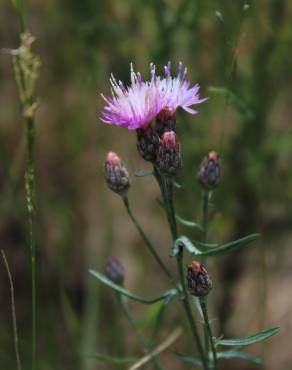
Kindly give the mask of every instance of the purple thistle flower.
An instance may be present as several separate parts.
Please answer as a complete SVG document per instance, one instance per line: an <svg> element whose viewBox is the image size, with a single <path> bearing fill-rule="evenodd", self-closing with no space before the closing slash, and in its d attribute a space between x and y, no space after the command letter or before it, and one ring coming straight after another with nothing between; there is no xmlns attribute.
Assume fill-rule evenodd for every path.
<svg viewBox="0 0 292 370"><path fill-rule="evenodd" d="M199 94L199 83L190 88L190 82L186 79L187 69L183 71L182 62L179 63L178 74L176 77L171 77L171 64L170 62L164 67L165 73L165 78L156 75L156 67L152 62L150 65L150 72L151 76L150 81L143 81L140 72L135 73L131 63L131 86L125 87L121 81L117 81L112 74L110 80L112 90L112 97L108 97L102 96L106 103L103 110L101 120L106 123L126 128L130 130L142 129L146 129L159 114L169 110L170 115L175 114L176 109L180 107L190 113L195 114L199 112L189 107L196 104L200 104L209 98L200 99Z"/></svg>
<svg viewBox="0 0 292 370"><path fill-rule="evenodd" d="M202 103L209 98L200 99L199 92L200 87L198 83L192 87L190 87L190 82L186 79L187 72L187 68L183 69L182 62L179 63L178 73L176 77L171 77L171 62L168 62L167 66L164 67L165 77L161 79L158 75L155 80L155 84L159 92L165 103L165 107L174 112L178 107L180 107L189 113L194 114L199 112L189 107L194 105ZM154 72L155 74L155 67Z"/></svg>
<svg viewBox="0 0 292 370"><path fill-rule="evenodd" d="M151 65L151 78L150 82L144 82L139 72L135 73L131 63L131 86L125 87L121 81L116 81L112 74L110 81L112 88L112 97L108 98L102 95L107 104L104 108L101 119L103 122L133 130L141 128L146 128L163 108L165 103L155 84L155 68L153 73L153 68Z"/></svg>

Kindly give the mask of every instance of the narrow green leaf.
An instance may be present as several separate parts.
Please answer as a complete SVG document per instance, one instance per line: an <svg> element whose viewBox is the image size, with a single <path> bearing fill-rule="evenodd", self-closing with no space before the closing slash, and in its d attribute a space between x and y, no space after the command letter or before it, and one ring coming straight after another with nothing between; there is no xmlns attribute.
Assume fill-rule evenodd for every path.
<svg viewBox="0 0 292 370"><path fill-rule="evenodd" d="M172 180L172 183L174 187L178 189L182 188L182 185L177 182L174 180Z"/></svg>
<svg viewBox="0 0 292 370"><path fill-rule="evenodd" d="M24 24L24 7L23 0L11 0L11 2L20 20L21 25L23 28Z"/></svg>
<svg viewBox="0 0 292 370"><path fill-rule="evenodd" d="M266 340L280 331L280 328L276 327L270 329L264 330L252 335L245 338L239 339L221 339L216 342L216 345L229 346L246 346L262 341Z"/></svg>
<svg viewBox="0 0 292 370"><path fill-rule="evenodd" d="M202 362L200 358L193 356L188 355L183 353L178 352L174 352L175 355L183 361L190 364L197 366L202 367Z"/></svg>
<svg viewBox="0 0 292 370"><path fill-rule="evenodd" d="M202 256L210 256L223 254L231 251L232 250L240 248L247 245L258 238L260 234L252 234L242 238L216 247L206 244L205 246L211 247L209 250L205 251L200 250L198 247L204 245L200 242L195 246L190 240L190 239L185 236L180 237L174 242L172 250L171 256L176 256L179 252L179 248L182 246L186 248L188 252L195 255L199 257Z"/></svg>
<svg viewBox="0 0 292 370"><path fill-rule="evenodd" d="M199 249L194 246L194 245L190 240L190 239L185 236L182 236L175 240L175 241L172 248L171 257L174 257L178 255L181 247L185 247L189 252L189 253L197 255L201 255L202 253Z"/></svg>
<svg viewBox="0 0 292 370"><path fill-rule="evenodd" d="M11 2L13 6L18 13L19 14L21 15L23 11L23 1L21 0L11 0Z"/></svg>
<svg viewBox="0 0 292 370"><path fill-rule="evenodd" d="M217 358L220 359L240 359L244 360L257 364L261 364L261 359L257 357L244 352L236 351L228 351L224 352L217 352Z"/></svg>
<svg viewBox="0 0 292 370"><path fill-rule="evenodd" d="M216 248L220 246L219 244L213 243L204 243L200 241L196 240L191 241L197 246L200 248L204 249L207 248Z"/></svg>
<svg viewBox="0 0 292 370"><path fill-rule="evenodd" d="M139 327L143 330L145 330L153 326L153 323L156 319L159 314L159 313L162 308L164 309L167 307L166 306L163 301L161 301L154 304L150 305L147 311L139 321Z"/></svg>
<svg viewBox="0 0 292 370"><path fill-rule="evenodd" d="M210 86L208 89L210 92L218 94L227 96L227 97L231 104L233 104L239 113L249 118L253 118L253 113L249 108L246 102L240 97L235 94L229 89L225 87L220 87Z"/></svg>
<svg viewBox="0 0 292 370"><path fill-rule="evenodd" d="M137 361L138 358L130 357L120 357L105 355L98 353L88 353L86 356L90 358L95 359L101 361L110 362L110 363L118 365L121 364L133 363L133 362Z"/></svg>
<svg viewBox="0 0 292 370"><path fill-rule="evenodd" d="M216 248L211 249L207 251L202 252L201 255L204 256L209 256L223 254L232 250L241 248L242 247L247 245L258 238L261 234L252 234L237 240L224 244Z"/></svg>
<svg viewBox="0 0 292 370"><path fill-rule="evenodd" d="M151 323L152 326L153 324L153 331L151 336L151 340L153 344L154 344L157 337L159 333L161 328L164 321L167 305L159 303L159 308L156 314L156 317L154 317ZM153 307L152 305L151 307Z"/></svg>
<svg viewBox="0 0 292 370"><path fill-rule="evenodd" d="M137 170L139 171L137 171L133 174L137 177L144 177L153 175L153 171Z"/></svg>
<svg viewBox="0 0 292 370"><path fill-rule="evenodd" d="M171 291L173 290L169 290L168 292L170 293L167 295L165 295L164 302L163 301L164 305L167 305L173 301L177 296L178 295L176 290L174 288L172 293ZM174 292L175 290L175 294Z"/></svg>
<svg viewBox="0 0 292 370"><path fill-rule="evenodd" d="M185 219L177 215L176 216L176 220L181 224L188 227L195 228L201 231L203 231L203 227L199 224Z"/></svg>
<svg viewBox="0 0 292 370"><path fill-rule="evenodd" d="M123 287L114 283L112 281L102 274L98 272L93 270L89 270L89 273L96 278L101 282L109 287L113 289L117 292L131 299L141 303L148 304L152 304L163 300L164 302L168 303L170 298L177 295L177 291L175 289L171 289L165 292L161 295L155 298L150 299L146 299L137 295L132 293Z"/></svg>
<svg viewBox="0 0 292 370"><path fill-rule="evenodd" d="M261 364L261 360L257 357L244 352L236 351L228 351L224 352L217 352L217 358L220 359L240 359L248 361L257 364ZM182 353L178 352L175 352L175 355L185 362L196 366L203 367L202 362L200 358Z"/></svg>

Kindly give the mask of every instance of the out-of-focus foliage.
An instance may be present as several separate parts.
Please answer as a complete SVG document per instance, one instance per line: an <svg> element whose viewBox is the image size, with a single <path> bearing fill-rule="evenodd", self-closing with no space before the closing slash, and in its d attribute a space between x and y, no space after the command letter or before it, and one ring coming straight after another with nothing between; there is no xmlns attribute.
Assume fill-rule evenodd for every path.
<svg viewBox="0 0 292 370"><path fill-rule="evenodd" d="M291 339L288 320L292 302L289 296L291 273L292 138L291 117L292 3L288 0L256 0L250 1L204 0L82 0L39 1L31 0L24 3L29 29L37 38L35 46L43 61L38 89L42 104L37 115L37 146L38 298L39 302L38 319L40 370L111 368L84 357L85 352L100 352L131 356L140 352L134 337L126 335L128 327L121 317L111 293L105 288L98 287L87 271L90 267L103 272L106 257L113 253L119 255L126 267L126 286L143 288L146 296L153 296L152 287L166 289L167 284L152 262L127 218L118 197L108 192L103 182L102 165L107 150L114 150L121 154L131 171L151 169L136 155L135 134L101 124L97 116L102 104L100 93L110 94L108 79L111 72L119 79L129 82L129 65L132 61L145 78L149 73L149 62L155 62L162 73L164 64L171 60L175 71L180 60L188 67L188 76L191 81L200 83L202 96L208 96L210 100L200 106L200 115L192 116L178 112L178 132L182 145L184 167L178 182L184 186L176 191L178 212L182 217L200 223L201 195L196 180L196 171L203 155L214 149L220 154L223 171L222 181L212 200L210 242L214 236L223 243L259 231L263 236L257 247L219 259L220 267L211 264L208 271L212 272L215 289L212 297L217 308L212 315L219 318L217 327L218 333L235 334L241 337L264 326L283 326L282 334L266 345L266 369L287 369L292 363L288 344ZM25 156L24 135L10 57L1 52L0 75L0 218L1 248L5 249L15 283L16 307L23 364L28 368L30 352L30 304L29 259L27 251L27 216L25 207L24 182ZM170 252L170 237L161 233L165 222L156 200L159 192L150 176L139 178L133 176L131 195L141 221L166 259ZM15 367L9 300L9 287L4 267L0 265L1 309L0 360L1 368L10 369ZM10 2L2 0L0 4L0 48L17 48L20 30L17 17ZM137 319L148 335L154 330L142 321L147 309L132 305ZM169 325L180 318L179 307L174 318L166 310L162 334L167 335ZM182 363L165 354L162 358L172 369L183 368ZM240 361L235 361L230 368L242 369ZM197 239L200 231L193 227L193 238ZM254 295L253 307L246 305Z"/></svg>

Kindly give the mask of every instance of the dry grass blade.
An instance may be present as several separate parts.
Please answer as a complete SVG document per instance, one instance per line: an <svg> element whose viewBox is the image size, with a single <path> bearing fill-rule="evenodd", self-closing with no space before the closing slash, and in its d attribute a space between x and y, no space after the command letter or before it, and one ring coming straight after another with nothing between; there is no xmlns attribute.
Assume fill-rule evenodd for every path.
<svg viewBox="0 0 292 370"><path fill-rule="evenodd" d="M152 356L157 356L157 355L165 350L175 342L182 334L182 329L180 328L176 328L169 336L166 340L159 345L150 353L143 357L131 366L128 370L136 370L144 365L148 362L154 357Z"/></svg>
<svg viewBox="0 0 292 370"><path fill-rule="evenodd" d="M15 306L14 291L14 287L12 278L7 260L5 254L3 250L1 250L1 252L7 272L9 280L10 285L11 301L12 318L13 322L13 334L14 340L15 350L17 365L17 369L20 370L22 369L21 364L19 352L18 337L17 325L16 316Z"/></svg>

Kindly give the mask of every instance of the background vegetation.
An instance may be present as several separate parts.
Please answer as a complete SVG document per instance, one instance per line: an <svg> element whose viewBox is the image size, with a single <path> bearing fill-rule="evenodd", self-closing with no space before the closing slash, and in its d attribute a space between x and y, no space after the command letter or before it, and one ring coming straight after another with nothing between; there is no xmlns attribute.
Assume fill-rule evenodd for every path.
<svg viewBox="0 0 292 370"><path fill-rule="evenodd" d="M38 261L38 331L39 369L107 369L111 367L86 358L85 352L97 350L109 353L139 353L139 348L116 304L112 292L100 286L88 274L88 267L104 271L105 259L113 253L120 258L126 269L126 284L133 290L150 294L153 286L167 288L167 283L144 249L117 196L108 191L103 180L102 167L106 152L116 150L132 170L148 168L135 151L135 135L124 130L102 125L98 118L102 103L99 93L109 93L108 77L111 71L121 80L128 81L130 61L146 77L151 60L160 68L170 59L175 69L180 60L187 66L189 79L201 84L202 96L209 96L209 101L200 106L200 114L195 117L179 112L178 130L182 143L184 167L179 182L184 184L184 191L176 190L177 205L180 215L200 220L201 196L196 180L196 171L203 155L212 148L219 152L223 169L223 180L213 199L210 239L229 240L259 231L263 236L256 246L210 263L209 272L214 282L213 302L216 309L212 314L217 320L217 332L239 337L264 327L281 326L281 333L263 345L255 346L255 352L265 357L265 369L285 370L292 365L290 345L292 300L290 295L292 255L291 243L292 163L291 93L292 23L292 3L288 0L255 0L251 1L203 0L77 0L44 1L28 0L25 5L29 29L37 38L35 49L41 56L42 66L38 89L42 104L37 114L37 239ZM28 370L30 361L30 281L27 222L24 188L25 152L24 131L10 57L2 52L0 67L0 221L1 248L5 250L14 280L22 362ZM158 189L151 178L134 178L131 193L136 211L146 229L159 246L161 254L168 258L170 242L162 212L157 204ZM3 263L0 269L0 287L1 303L0 364L3 369L15 369L8 277ZM19 26L10 2L2 0L0 4L0 48L16 48L19 44ZM151 334L150 320L154 312L132 303L136 317L146 333ZM161 335L165 337L175 322L183 321L179 305L174 317L167 313ZM170 354L161 357L173 370L182 368L181 363ZM252 365L228 362L224 369L253 369ZM175 345L175 349L184 348L181 338Z"/></svg>

